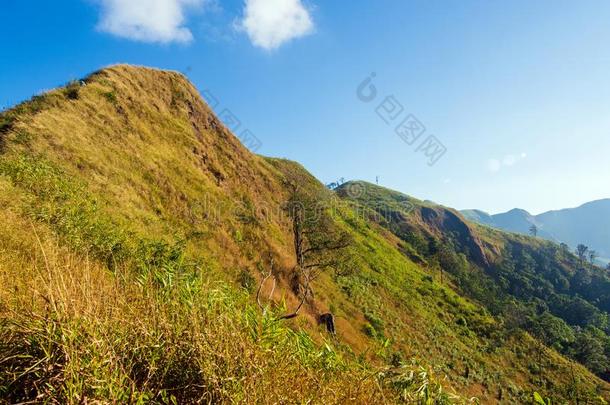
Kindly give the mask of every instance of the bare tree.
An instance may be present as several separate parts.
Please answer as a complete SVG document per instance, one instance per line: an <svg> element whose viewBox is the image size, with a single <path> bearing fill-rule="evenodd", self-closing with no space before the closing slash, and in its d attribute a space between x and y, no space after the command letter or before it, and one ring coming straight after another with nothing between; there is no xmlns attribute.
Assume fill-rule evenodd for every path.
<svg viewBox="0 0 610 405"><path fill-rule="evenodd" d="M576 249L576 251L577 255L580 260L581 264L583 264L587 255L587 253L589 249L586 245L582 244L579 244Z"/></svg>
<svg viewBox="0 0 610 405"><path fill-rule="evenodd" d="M590 264L593 266L598 256L597 252L594 250L590 250L588 254L589 256Z"/></svg>
<svg viewBox="0 0 610 405"><path fill-rule="evenodd" d="M327 211L328 206L324 195L315 190L304 190L295 182L289 182L290 197L286 205L286 210L292 223L293 242L296 265L293 271L294 280L293 287L294 293L313 298L314 293L311 284L323 270L333 268L337 269L347 262L347 249L352 242L350 235L339 228ZM304 303L302 299L299 308Z"/></svg>
<svg viewBox="0 0 610 405"><path fill-rule="evenodd" d="M563 243L560 243L560 250L562 257L566 258L568 256L569 250L569 246L565 243L561 242Z"/></svg>
<svg viewBox="0 0 610 405"><path fill-rule="evenodd" d="M257 303L261 310L264 316L266 313L269 306L263 306L261 302L261 298L260 297L263 286L269 278L273 277L273 285L270 293L268 299L271 300L276 286L276 279L273 274L274 266L273 268L274 262L272 257L269 272L264 276L260 283L257 291L256 298Z"/></svg>
<svg viewBox="0 0 610 405"><path fill-rule="evenodd" d="M276 278L274 274L273 259L271 261L271 268L267 274L263 278L258 288L256 297L257 303L264 316L267 313L268 305L263 306L261 302L261 293L263 286L268 279L271 278L273 279L273 285L270 293L267 300L271 300L274 291L276 286ZM300 302L297 307L293 312L283 315L277 318L279 320L286 319L290 319L296 317L301 308L305 301L307 295L303 295ZM307 286L309 285L307 282Z"/></svg>
<svg viewBox="0 0 610 405"><path fill-rule="evenodd" d="M318 324L323 325L324 325L326 329L330 334L334 335L336 334L334 317L332 313L325 313L318 316Z"/></svg>
<svg viewBox="0 0 610 405"><path fill-rule="evenodd" d="M347 249L352 243L351 236L340 228L326 211L328 207L324 202L324 195L315 190L303 191L296 182L286 182L290 195L285 208L291 223L294 255L296 264L292 272L292 284L293 292L300 297L299 303L294 311L281 316L276 319L290 319L296 317L308 298L313 299L314 295L312 283L324 270L331 268L337 269L346 264L349 258ZM260 292L267 279L275 276L272 263L271 271L263 278L257 294L257 301L263 312L267 312L260 302Z"/></svg>

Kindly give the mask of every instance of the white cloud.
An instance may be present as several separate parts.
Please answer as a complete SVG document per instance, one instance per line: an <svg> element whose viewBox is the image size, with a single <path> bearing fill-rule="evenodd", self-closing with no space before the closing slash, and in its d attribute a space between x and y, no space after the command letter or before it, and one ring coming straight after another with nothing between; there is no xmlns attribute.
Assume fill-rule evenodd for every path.
<svg viewBox="0 0 610 405"><path fill-rule="evenodd" d="M518 155L510 154L506 155L501 159L493 158L489 159L487 165L490 172L495 173L499 172L503 167L511 167L527 157L527 154L524 152Z"/></svg>
<svg viewBox="0 0 610 405"><path fill-rule="evenodd" d="M161 43L178 42L185 43L191 41L193 37L191 31L184 25L185 19L185 9L189 7L199 7L204 4L204 0L100 0L102 8L102 13L98 28L102 31L121 37L144 42L154 42Z"/></svg>
<svg viewBox="0 0 610 405"><path fill-rule="evenodd" d="M300 0L245 0L244 14L242 19L238 24L239 28L245 30L254 45L269 50L275 49L290 40L304 36L312 32L314 28L313 22L309 12L304 6Z"/></svg>

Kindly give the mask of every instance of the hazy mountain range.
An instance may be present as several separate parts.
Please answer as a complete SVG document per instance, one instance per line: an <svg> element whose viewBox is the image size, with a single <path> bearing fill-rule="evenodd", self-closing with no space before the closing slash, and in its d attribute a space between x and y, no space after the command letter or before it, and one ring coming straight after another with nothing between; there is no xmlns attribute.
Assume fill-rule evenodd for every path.
<svg viewBox="0 0 610 405"><path fill-rule="evenodd" d="M578 207L546 212L538 215L533 215L522 209L514 209L504 213L492 215L480 210L465 210L461 211L466 218L473 221L507 231L525 234L529 234L532 223L538 227L538 236L557 242L564 242L573 248L581 243L598 252L601 258L610 259L610 199L603 199L584 204Z"/></svg>

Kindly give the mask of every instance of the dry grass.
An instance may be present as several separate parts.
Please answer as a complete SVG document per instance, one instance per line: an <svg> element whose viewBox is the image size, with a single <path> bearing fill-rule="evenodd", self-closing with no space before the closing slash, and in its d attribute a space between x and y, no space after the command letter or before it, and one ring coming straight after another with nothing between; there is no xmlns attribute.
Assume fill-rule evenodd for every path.
<svg viewBox="0 0 610 405"><path fill-rule="evenodd" d="M305 334L263 317L250 305L247 296L221 283L213 283L193 274L175 280L162 288L143 275L133 276L128 269L117 269L114 274L94 261L74 255L57 245L53 238L31 224L29 235L4 236L0 253L4 256L24 242L31 256L22 258L21 268L8 268L4 262L0 269L2 280L0 322L0 392L9 402L39 401L61 403L107 402L112 403L318 403L395 403L401 396L416 398L425 396L449 399L423 370L412 375L411 370L375 370L346 359L331 341L319 347Z"/></svg>

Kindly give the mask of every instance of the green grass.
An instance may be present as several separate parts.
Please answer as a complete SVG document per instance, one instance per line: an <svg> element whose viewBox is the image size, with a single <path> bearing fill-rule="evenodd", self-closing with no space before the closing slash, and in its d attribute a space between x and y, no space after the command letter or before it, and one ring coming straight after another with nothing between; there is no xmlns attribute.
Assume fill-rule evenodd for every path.
<svg viewBox="0 0 610 405"><path fill-rule="evenodd" d="M523 304L514 298L510 302L506 293L466 252L460 254L457 246L465 246L463 241L457 240L460 236L447 232L439 235L435 223L428 224L422 217L423 207L434 209L440 218L446 217L443 207L421 203L395 192L363 183L366 191L355 198L348 193L351 182L339 188L338 193L346 199L346 204L358 203L379 212L382 205L386 211L397 201L414 203L413 210L404 216L389 216L389 221L377 221L382 227L409 244L413 241L424 241L418 249L427 270L419 277L414 277L421 269L406 269L401 272L400 257L392 264L378 260L377 255L384 244L375 240L375 236L367 233L369 227L351 218L348 223L364 235L362 242L366 247L358 251L370 253L370 257L364 256L373 276L384 274L374 282L361 280L358 290L350 284L349 292L359 291L367 311L376 304L372 298L390 292L395 298L383 301L410 302L405 312L414 314L416 319L408 319L409 323L417 322L417 318L434 325L430 327L418 322L422 329L428 329L424 339L417 338L417 345L425 353L435 353L432 357L444 359L446 373L453 374L468 363L469 376L461 381L465 386L475 381L491 391L504 391L501 381L510 378L527 378L532 385L545 392L550 398L596 398L602 393L605 383L580 376L576 381L570 376L581 372L582 368L566 363L548 367L560 357L550 349L540 356L537 349L541 345L524 332L511 330L502 310L490 313L496 309L487 298L494 297L494 302L509 309ZM500 232L490 233L473 225L471 240L484 240L487 248L495 249L514 243L512 236ZM546 255L546 251L553 251L552 244L518 237L519 246L533 255ZM510 277L531 277L535 280L545 277L541 270L521 269L511 272ZM532 393L522 388L514 388L507 395L514 399L524 400ZM529 353L532 360L515 362L507 350ZM400 331L406 327L402 324L395 334L387 333L395 345L400 347ZM370 336L377 337L376 328L371 321L363 330ZM395 255L395 250L389 249L382 254L386 260ZM382 316L386 321L394 315L386 311ZM382 291L371 289L369 285L383 286ZM501 251L486 252L491 259ZM468 300L463 296L470 296L482 304ZM506 260L506 253L500 253L500 259ZM445 267L443 282L440 267ZM553 287L547 287L548 294L553 293ZM523 314L522 323L530 322ZM413 343L404 342L405 350ZM505 367L506 362L512 362L511 367ZM527 255L518 265L526 262ZM476 367L477 373L469 372ZM534 280L531 284L542 284ZM587 381L596 383L588 386ZM390 211L401 209L394 207Z"/></svg>

